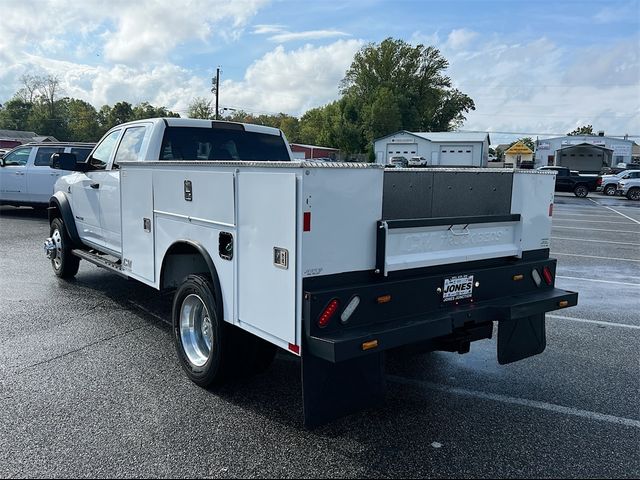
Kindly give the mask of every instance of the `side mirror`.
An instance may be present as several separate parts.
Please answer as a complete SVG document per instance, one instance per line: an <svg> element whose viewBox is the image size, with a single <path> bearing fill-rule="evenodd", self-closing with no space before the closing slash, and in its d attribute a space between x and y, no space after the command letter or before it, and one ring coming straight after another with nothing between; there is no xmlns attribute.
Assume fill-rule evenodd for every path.
<svg viewBox="0 0 640 480"><path fill-rule="evenodd" d="M49 164L51 168L63 170L85 172L89 170L87 163L77 163L76 155L71 153L66 153L56 153L52 154Z"/></svg>
<svg viewBox="0 0 640 480"><path fill-rule="evenodd" d="M4 158L0 158L0 167L4 167L5 166L5 162Z"/></svg>

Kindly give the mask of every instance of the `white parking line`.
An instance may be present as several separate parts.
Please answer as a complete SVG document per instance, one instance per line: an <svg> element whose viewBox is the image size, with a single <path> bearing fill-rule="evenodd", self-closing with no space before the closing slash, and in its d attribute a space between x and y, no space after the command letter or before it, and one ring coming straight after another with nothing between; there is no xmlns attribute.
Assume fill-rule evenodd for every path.
<svg viewBox="0 0 640 480"><path fill-rule="evenodd" d="M558 215L554 214L557 212L554 212L553 218L557 218L560 216L573 217L577 216L594 218L592 217L600 217L611 218L611 214L590 214L574 213L558 212L557 211Z"/></svg>
<svg viewBox="0 0 640 480"><path fill-rule="evenodd" d="M640 260L624 258L609 257L597 256L577 254L564 253L556 252L549 252L553 255L558 255L578 257L586 258L601 259L617 261L622 261L635 262L640 263Z"/></svg>
<svg viewBox="0 0 640 480"><path fill-rule="evenodd" d="M633 419L605 414L534 400L526 399L456 387L420 380L407 378L394 375L387 375L386 378L391 381L398 384L411 386L423 389L433 390L446 393L450 393L468 397L477 398L494 401L507 404L523 406L567 415L580 417L592 420L622 425L629 427L640 428L640 421Z"/></svg>
<svg viewBox="0 0 640 480"><path fill-rule="evenodd" d="M636 243L618 242L601 240L597 240L578 238L556 237L552 236L551 239L564 240L570 240L582 242L592 242L599 243L614 244L621 245L636 246L640 246L640 243Z"/></svg>
<svg viewBox="0 0 640 480"><path fill-rule="evenodd" d="M570 227L564 226L552 225L552 228L556 228L571 229L578 230L597 231L601 231L613 233L630 233L639 234L640 232L640 231L623 231L611 229L586 228L580 227Z"/></svg>
<svg viewBox="0 0 640 480"><path fill-rule="evenodd" d="M573 321L583 323L589 323L607 326L619 327L623 328L636 329L640 330L640 326L636 325L623 324L619 323L602 321L593 320L571 317L564 316L551 314L546 314L546 318L550 318L554 319L563 320Z"/></svg>
<svg viewBox="0 0 640 480"><path fill-rule="evenodd" d="M604 207L630 220L635 223L640 225L640 221L639 221L620 212L610 207L606 206Z"/></svg>
<svg viewBox="0 0 640 480"><path fill-rule="evenodd" d="M606 280L594 279L582 277L563 276L557 275L556 278L563 279L594 282L602 283L622 285L636 287L640 287L640 283L622 282Z"/></svg>
<svg viewBox="0 0 640 480"><path fill-rule="evenodd" d="M628 224L628 222L618 221L598 221L594 220L572 219L561 219L554 217L554 221L556 219L560 221L567 222L573 222L594 223L600 223L615 224L624 225Z"/></svg>

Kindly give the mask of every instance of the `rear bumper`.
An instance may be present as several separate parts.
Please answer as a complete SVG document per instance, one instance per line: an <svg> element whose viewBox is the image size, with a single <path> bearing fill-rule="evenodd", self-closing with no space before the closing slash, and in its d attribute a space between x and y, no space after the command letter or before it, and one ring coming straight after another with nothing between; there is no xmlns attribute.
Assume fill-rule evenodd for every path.
<svg viewBox="0 0 640 480"><path fill-rule="evenodd" d="M476 262L438 267L419 275L389 277L375 276L342 282L338 279L329 278L320 283L312 281L304 285L305 295L303 312L305 336L304 351L330 362L337 363L398 347L433 340L437 345L453 341L468 342L491 337L491 322L504 322L535 317L544 320L544 313L577 305L577 293L556 288L543 282L539 286L535 283L533 269L541 273L545 266L551 271L554 279L556 261L547 257L544 253L529 260L510 260L500 264ZM442 291L445 279L461 274L474 276L473 298L456 302L443 302ZM320 328L317 321L327 305L335 299L340 303L337 312L326 327ZM359 305L345 324L341 320L341 314L354 297L359 296ZM390 302L378 303L378 297L389 296ZM375 347L366 350L363 345L374 341Z"/></svg>
<svg viewBox="0 0 640 480"><path fill-rule="evenodd" d="M454 334L459 329L464 330L489 322L525 318L563 308L577 305L578 293L555 288L512 297L506 297L490 301L471 304L441 313L436 313L419 317L341 331L334 332L325 336L308 336L307 347L313 355L335 363L366 355L369 351L362 350L365 342L377 341L377 352Z"/></svg>

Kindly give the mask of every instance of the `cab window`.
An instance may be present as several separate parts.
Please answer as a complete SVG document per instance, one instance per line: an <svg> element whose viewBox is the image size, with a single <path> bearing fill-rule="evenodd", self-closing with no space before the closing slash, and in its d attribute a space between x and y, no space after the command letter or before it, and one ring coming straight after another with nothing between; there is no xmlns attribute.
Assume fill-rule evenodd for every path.
<svg viewBox="0 0 640 480"><path fill-rule="evenodd" d="M147 126L137 126L135 127L127 128L124 133L116 154L114 162L114 168L117 168L117 164L122 161L137 161L141 160L140 155L143 141L147 130Z"/></svg>
<svg viewBox="0 0 640 480"><path fill-rule="evenodd" d="M93 170L100 170L105 169L116 145L116 142L120 134L120 130L115 130L108 135L97 147L89 159L89 162Z"/></svg>
<svg viewBox="0 0 640 480"><path fill-rule="evenodd" d="M37 151L36 156L34 162L34 166L49 166L51 156L56 153L64 152L64 147L39 147Z"/></svg>
<svg viewBox="0 0 640 480"><path fill-rule="evenodd" d="M4 166L23 166L27 164L28 159L31 152L31 147L27 148L23 148L15 150L4 157Z"/></svg>

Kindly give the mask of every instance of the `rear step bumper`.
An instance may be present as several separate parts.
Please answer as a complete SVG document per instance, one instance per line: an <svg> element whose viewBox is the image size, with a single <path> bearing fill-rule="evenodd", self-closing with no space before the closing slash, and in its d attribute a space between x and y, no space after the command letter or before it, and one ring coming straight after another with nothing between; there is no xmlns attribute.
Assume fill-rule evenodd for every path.
<svg viewBox="0 0 640 480"><path fill-rule="evenodd" d="M578 293L555 288L551 288L521 295L498 298L493 300L474 303L407 319L399 320L336 331L320 336L307 335L307 350L315 356L333 363L340 362L364 356L368 354L403 346L449 336L467 328L472 329L481 324L494 321L502 322L534 317L550 311L577 305ZM377 342L377 347L367 350L362 346L369 342Z"/></svg>

